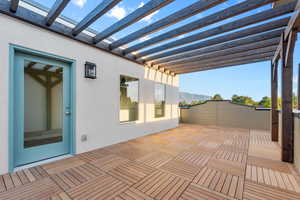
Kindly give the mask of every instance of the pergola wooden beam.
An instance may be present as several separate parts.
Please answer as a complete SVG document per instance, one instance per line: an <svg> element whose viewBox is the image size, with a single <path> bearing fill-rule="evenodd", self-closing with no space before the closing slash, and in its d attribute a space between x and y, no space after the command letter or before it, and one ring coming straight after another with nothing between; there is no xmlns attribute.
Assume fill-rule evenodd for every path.
<svg viewBox="0 0 300 200"><path fill-rule="evenodd" d="M270 9L241 19L225 24L219 26L187 37L156 47L139 53L135 56L139 58L141 57L146 56L147 56L172 48L179 46L185 45L192 42L201 40L210 37L237 29L257 23L271 19L280 16L293 12L295 5L295 3L291 3L274 9Z"/></svg>
<svg viewBox="0 0 300 200"><path fill-rule="evenodd" d="M104 0L92 11L82 20L76 25L72 31L72 33L75 37L77 35L84 30L90 25L106 13L111 9L122 0Z"/></svg>
<svg viewBox="0 0 300 200"><path fill-rule="evenodd" d="M187 24L178 28L171 30L163 34L162 34L143 42L128 48L124 50L124 53L127 54L150 46L163 41L171 39L178 36L204 27L221 21L237 15L257 8L276 1L277 0L248 0L221 11L220 11L208 16Z"/></svg>
<svg viewBox="0 0 300 200"><path fill-rule="evenodd" d="M282 161L293 163L294 161L294 130L293 101L293 61L293 55L296 38L297 36L295 31L291 31L288 37L288 41L285 41L284 33L282 36L281 51L280 59L281 57L281 65L282 87L281 91L282 101L282 121L281 119L282 125ZM289 55L288 52L288 47L289 49ZM290 46L288 45L290 42Z"/></svg>
<svg viewBox="0 0 300 200"><path fill-rule="evenodd" d="M150 34L168 26L169 26L185 19L192 16L197 14L226 1L227 0L213 0L209 1L205 0L199 0L191 5L184 8L162 19L157 21L152 24L142 28L137 31L126 36L110 44L110 49L114 49L118 47L122 46L140 38L148 34Z"/></svg>
<svg viewBox="0 0 300 200"><path fill-rule="evenodd" d="M300 1L298 1L295 7L295 9L294 13L290 19L288 23L287 27L284 32L284 38L282 38L283 41L288 39L289 33L294 29L298 29L300 26ZM275 63L280 57L282 45L278 45L278 48L275 54L273 59L272 60L273 63Z"/></svg>
<svg viewBox="0 0 300 200"><path fill-rule="evenodd" d="M208 54L206 54L188 59L171 63L169 63L165 65L160 65L160 67L172 69L178 67L186 65L196 64L206 62L212 60L218 60L221 58L233 58L239 56L245 56L255 54L258 52L275 51L278 44L272 41L268 43L264 42L260 42L252 44L237 47L229 49L223 50L222 50Z"/></svg>
<svg viewBox="0 0 300 200"><path fill-rule="evenodd" d="M183 65L171 68L172 67L164 68L176 73L179 70L197 68L200 66L207 66L219 64L222 64L230 62L237 62L242 61L248 59L256 59L262 57L266 57L273 56L275 51L275 48L271 49L272 48L268 48L266 49L263 48L258 50L253 51L249 51L249 53L246 52L239 54L228 56L221 57L213 59L209 59L205 61L191 64L187 63L186 65Z"/></svg>
<svg viewBox="0 0 300 200"><path fill-rule="evenodd" d="M15 13L17 11L19 3L19 0L11 0L10 5L10 11Z"/></svg>
<svg viewBox="0 0 300 200"><path fill-rule="evenodd" d="M271 137L272 141L277 142L278 140L279 122L278 102L278 62L274 63L271 62L271 123L272 121L271 128Z"/></svg>
<svg viewBox="0 0 300 200"><path fill-rule="evenodd" d="M50 11L49 11L47 16L46 17L46 24L47 26L51 26L56 19L67 5L70 1L71 0L56 0Z"/></svg>
<svg viewBox="0 0 300 200"><path fill-rule="evenodd" d="M175 74L179 74L190 73L194 72L210 70L222 68L226 67L230 67L247 64L252 64L258 62L262 62L266 61L271 60L272 56L267 56L269 57L259 57L255 59L248 59L250 60L245 59L241 61L235 62L230 62L222 64L217 64L213 65L213 64L209 66L200 66L197 68L181 70L182 71L172 72Z"/></svg>
<svg viewBox="0 0 300 200"><path fill-rule="evenodd" d="M193 57L201 55L206 54L217 52L221 50L225 50L224 51L228 49L241 47L245 45L257 45L261 43L265 44L266 46L274 44L279 44L281 32L277 31L272 31L276 33L270 35L270 32L268 32L248 37L244 39L242 39L231 41L224 43L216 45L210 46L190 52L177 55L157 60L152 63L152 65L156 65L160 64L161 65L166 64L171 62L175 62L179 60L186 59L190 59L190 57Z"/></svg>
<svg viewBox="0 0 300 200"><path fill-rule="evenodd" d="M142 7L139 8L130 14L114 24L103 31L99 33L93 38L93 43L97 43L119 31L132 24L138 21L144 17L148 15L149 15L162 7L163 7L174 1L175 0L151 0L151 1L147 3Z"/></svg>
<svg viewBox="0 0 300 200"><path fill-rule="evenodd" d="M270 22L260 25L246 29L245 29L224 35L211 39L203 41L172 50L164 52L163 53L148 57L144 59L147 62L151 61L165 57L171 56L182 53L210 46L225 42L242 38L260 33L276 29L285 26L288 20L288 18L283 18L285 19L281 19L274 21ZM283 30L284 29L280 29L276 31L282 32Z"/></svg>

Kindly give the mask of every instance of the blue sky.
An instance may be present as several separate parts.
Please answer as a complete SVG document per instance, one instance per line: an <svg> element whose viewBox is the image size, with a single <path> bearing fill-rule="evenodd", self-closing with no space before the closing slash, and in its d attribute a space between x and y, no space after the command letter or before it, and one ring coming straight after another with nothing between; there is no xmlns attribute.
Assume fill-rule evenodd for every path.
<svg viewBox="0 0 300 200"><path fill-rule="evenodd" d="M180 75L180 90L182 91L200 94L213 95L217 93L228 99L234 94L250 96L257 100L264 96L270 96L270 63L267 62L253 64L206 71ZM112 38L119 39L137 30L150 25L154 22L163 18L173 13L198 1L199 0L176 0L171 3L121 31L112 35ZM112 9L112 10L92 24L90 27L100 32L105 29L151 0L123 0ZM202 18L216 12L243 1L244 0L227 0L226 2L198 14L166 28L160 31L139 39L127 45L131 46L181 26L185 24ZM82 19L99 4L103 0L72 0L65 9L62 14L78 22ZM271 8L271 4L254 10L206 27L180 36L156 45L159 45L184 37L233 21ZM299 59L296 55L300 50L297 43L295 54L294 86L296 84ZM49 8L54 4L55 0L39 0L39 3ZM155 45L148 48L157 47Z"/></svg>

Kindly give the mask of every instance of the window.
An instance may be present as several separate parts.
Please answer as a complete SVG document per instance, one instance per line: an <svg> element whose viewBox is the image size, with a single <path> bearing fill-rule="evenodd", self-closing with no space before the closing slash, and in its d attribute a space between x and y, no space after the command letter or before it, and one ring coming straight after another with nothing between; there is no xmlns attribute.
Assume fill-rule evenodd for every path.
<svg viewBox="0 0 300 200"><path fill-rule="evenodd" d="M160 84L156 83L155 86L155 118L162 117L166 116L165 115L165 94L166 88L164 84Z"/></svg>
<svg viewBox="0 0 300 200"><path fill-rule="evenodd" d="M120 78L120 122L127 122L136 121L138 120L138 116L139 96L139 79L127 76L121 75Z"/></svg>

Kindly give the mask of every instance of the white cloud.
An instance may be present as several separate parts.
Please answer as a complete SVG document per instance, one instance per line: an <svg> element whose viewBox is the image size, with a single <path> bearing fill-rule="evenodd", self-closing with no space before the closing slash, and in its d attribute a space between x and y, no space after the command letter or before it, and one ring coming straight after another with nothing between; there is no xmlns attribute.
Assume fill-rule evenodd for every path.
<svg viewBox="0 0 300 200"><path fill-rule="evenodd" d="M143 7L145 5L144 1L143 3L142 1L138 7L139 8Z"/></svg>
<svg viewBox="0 0 300 200"><path fill-rule="evenodd" d="M140 20L142 22L143 21L149 23L153 22L152 21L153 16L157 14L159 11L158 9L157 11L156 11L145 17ZM145 4L144 2L141 2L138 7L139 8L143 7Z"/></svg>
<svg viewBox="0 0 300 200"><path fill-rule="evenodd" d="M72 3L80 7L81 8L86 4L87 0L72 0Z"/></svg>
<svg viewBox="0 0 300 200"><path fill-rule="evenodd" d="M180 40L181 39L186 37L184 33L183 35L178 36Z"/></svg>
<svg viewBox="0 0 300 200"><path fill-rule="evenodd" d="M151 38L149 36L145 36L139 39L141 40L139 41L143 42L149 40Z"/></svg>
<svg viewBox="0 0 300 200"><path fill-rule="evenodd" d="M127 12L126 12L125 8L122 7L117 5L117 6L114 7L107 15L110 17L115 18L119 20L125 17Z"/></svg>

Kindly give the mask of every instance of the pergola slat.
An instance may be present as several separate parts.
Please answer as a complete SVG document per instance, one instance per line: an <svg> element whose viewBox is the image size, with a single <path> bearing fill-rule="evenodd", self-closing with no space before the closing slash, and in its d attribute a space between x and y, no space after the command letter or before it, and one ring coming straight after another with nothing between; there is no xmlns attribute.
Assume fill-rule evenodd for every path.
<svg viewBox="0 0 300 200"><path fill-rule="evenodd" d="M190 32L221 21L237 15L248 11L265 5L277 1L275 0L248 0L221 11L195 21L175 29L162 34L143 42L128 48L124 50L124 53L127 54L155 44L163 41L168 40L177 36Z"/></svg>
<svg viewBox="0 0 300 200"><path fill-rule="evenodd" d="M199 55L199 56L186 59L174 62L172 62L159 66L165 68L178 66L183 65L187 63L200 62L204 61L208 59L222 57L220 56L234 55L238 53L242 53L247 52L249 53L249 51L263 48L272 46L272 49L276 48L279 42L279 38L275 38L275 40L273 39L268 40L240 46L228 49L222 49L219 51L214 52L207 54Z"/></svg>
<svg viewBox="0 0 300 200"><path fill-rule="evenodd" d="M260 34L243 39L241 39L220 44L206 47L206 48L199 49L191 52L181 54L166 58L160 59L152 63L153 65L157 65L158 64L162 65L165 63L174 62L178 60L184 59L188 59L191 57L200 56L198 55L206 54L219 51L219 49L224 50L245 45L253 44L264 43L268 44L268 42L273 43L279 43L281 33L277 31L276 31L271 35L271 37L269 32Z"/></svg>
<svg viewBox="0 0 300 200"><path fill-rule="evenodd" d="M201 41L197 43L172 50L159 54L145 58L144 60L147 62L165 57L171 56L177 54L183 53L189 51L202 48L213 45L226 42L228 41L237 39L264 32L280 28L286 25L288 21L288 18L283 18L285 19L281 19L253 27L239 31L235 32L215 38L209 40Z"/></svg>
<svg viewBox="0 0 300 200"><path fill-rule="evenodd" d="M77 35L85 29L99 18L109 11L111 9L122 0L104 0L92 11L82 20L78 23L72 31L72 33L75 37Z"/></svg>
<svg viewBox="0 0 300 200"><path fill-rule="evenodd" d="M217 63L227 61L232 61L238 59L242 59L253 56L257 55L261 55L269 53L272 53L273 56L277 46L276 45L272 45L274 46L260 48L239 53L234 54L232 55L220 56L213 58L205 59L201 61L187 63L183 65L173 66L164 67L164 69L167 69L171 71L178 70L178 69L194 67L199 65L204 65L212 63Z"/></svg>
<svg viewBox="0 0 300 200"><path fill-rule="evenodd" d="M146 35L154 32L171 25L175 23L197 14L226 1L227 0L213 0L209 1L205 0L200 0L195 3L172 14L152 24L142 28L114 42L110 45L110 49L114 49L118 47L122 46L140 38Z"/></svg>
<svg viewBox="0 0 300 200"><path fill-rule="evenodd" d="M70 1L71 0L56 0L54 4L46 17L46 24L47 26L51 26L55 20L60 14Z"/></svg>
<svg viewBox="0 0 300 200"><path fill-rule="evenodd" d="M19 4L19 0L11 0L10 5L10 11L12 12L16 12Z"/></svg>
<svg viewBox="0 0 300 200"><path fill-rule="evenodd" d="M132 55L130 55L124 56L121 51L109 51L106 43L102 42L93 45L92 38L90 35L84 33L80 33L76 38L72 34L72 28L61 23L55 23L51 25L53 26L46 26L45 21L45 16L42 15L26 8L21 6L18 8L18 12L14 13L13 14L10 10L10 2L8 1L0 1L0 13L1 13L14 18L30 24L34 25L38 27L69 38L74 40L74 41L82 43L93 47L111 54L122 58L128 60L137 64L142 64L142 63L135 60Z"/></svg>
<svg viewBox="0 0 300 200"><path fill-rule="evenodd" d="M262 62L271 60L272 56L267 56L269 57L263 57L255 59L244 60L239 62L234 62L221 65L212 65L208 67L202 67L189 70L178 71L178 72L176 73L172 72L175 74L180 74L196 72L210 70L222 68L227 67L231 67L241 65L248 64L252 64L258 62Z"/></svg>
<svg viewBox="0 0 300 200"><path fill-rule="evenodd" d="M188 66L176 69L177 70L169 70L176 73L177 73L181 71L194 69L201 68L205 68L213 66L220 66L225 64L237 62L241 62L245 60L250 60L263 58L268 57L272 57L274 54L274 52L267 52L265 53L257 54L245 57L241 57L233 59L223 60L218 62L214 62L206 63L205 64L199 63L198 65L192 66Z"/></svg>
<svg viewBox="0 0 300 200"><path fill-rule="evenodd" d="M192 69L201 67L205 67L216 66L230 63L234 62L238 62L246 60L257 59L267 57L272 57L274 54L274 52L265 52L267 53L262 53L249 56L244 57L240 57L233 59L224 60L216 62L212 62L203 64L202 63L198 65L192 66L190 66L179 68L175 70L169 70L176 73L179 71L180 71L188 69Z"/></svg>
<svg viewBox="0 0 300 200"><path fill-rule="evenodd" d="M270 9L241 19L210 29L193 35L188 37L171 42L139 53L137 56L138 57L148 56L165 50L179 46L185 45L192 42L204 39L210 37L237 29L267 20L280 16L293 12L295 5L295 3L291 3L274 9Z"/></svg>
<svg viewBox="0 0 300 200"><path fill-rule="evenodd" d="M94 43L97 43L110 36L117 32L134 23L138 21L144 17L154 12L164 6L165 6L174 1L175 0L151 0L151 1L144 5L143 7L139 8L130 14L114 24L98 34L94 37Z"/></svg>

